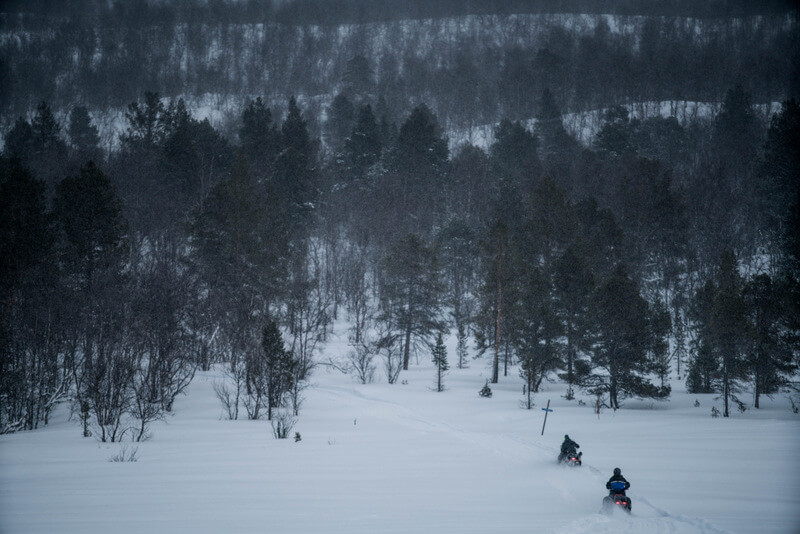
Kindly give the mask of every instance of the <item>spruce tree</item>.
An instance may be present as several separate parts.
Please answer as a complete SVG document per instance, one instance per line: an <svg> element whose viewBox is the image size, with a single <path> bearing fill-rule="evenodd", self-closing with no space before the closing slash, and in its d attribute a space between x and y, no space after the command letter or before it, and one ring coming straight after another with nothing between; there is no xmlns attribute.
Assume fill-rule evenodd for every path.
<svg viewBox="0 0 800 534"><path fill-rule="evenodd" d="M20 164L19 160L0 159L0 400L0 433L22 429L35 429L41 421L47 422L47 417L52 406L61 399L57 393L67 382L67 375L59 364L59 343L55 340L63 336L57 325L60 291L57 276L57 268L52 256L54 243L51 219L46 213L45 188L42 182L33 178Z"/></svg>
<svg viewBox="0 0 800 534"><path fill-rule="evenodd" d="M340 93L335 97L327 111L328 119L326 124L327 142L329 147L334 153L338 153L342 148L348 135L353 128L355 117L355 110L351 102L346 95Z"/></svg>
<svg viewBox="0 0 800 534"><path fill-rule="evenodd" d="M39 179L44 180L48 187L53 187L64 176L68 161L68 152L66 143L61 139L61 127L47 103L42 101L36 108L36 112L31 122L31 131L32 135L31 142L31 158L28 163L33 174Z"/></svg>
<svg viewBox="0 0 800 534"><path fill-rule="evenodd" d="M314 161L313 147L308 130L307 122L303 117L295 97L293 96L289 99L287 115L281 126L280 133L280 142L281 150L292 148L304 156L308 165L313 165Z"/></svg>
<svg viewBox="0 0 800 534"><path fill-rule="evenodd" d="M443 325L440 319L443 288L441 283L439 263L434 249L422 241L418 236L410 234L393 245L391 251L383 260L383 274L381 284L381 304L382 310L379 319L387 325L389 332L384 342L391 345L397 342L402 349L404 370L408 370L411 346L420 343L430 348L434 345L433 335L442 329Z"/></svg>
<svg viewBox="0 0 800 534"><path fill-rule="evenodd" d="M70 318L68 328L74 335L78 356L71 362L77 402L88 401L101 441L117 441L126 430L121 421L128 408L128 398L135 370L126 334L129 330L128 317L130 284L126 269L129 251L128 225L122 213L122 204L108 177L91 161L77 175L66 178L58 185L53 209L59 236L59 255L71 308L77 311Z"/></svg>
<svg viewBox="0 0 800 534"><path fill-rule="evenodd" d="M449 149L435 115L426 105L420 105L413 110L401 127L395 142L385 157L387 172L382 175L376 191L376 200L386 225L383 230L390 236L412 233L427 235L435 224L441 222L441 217L444 213L445 189L449 168Z"/></svg>
<svg viewBox="0 0 800 534"><path fill-rule="evenodd" d="M523 260L516 270L518 276L516 281L518 288L515 301L509 303L507 327L509 340L520 362L520 374L526 384L526 409L533 408L532 394L537 391L541 383L548 374L560 366L562 349L560 341L563 333L562 325L554 310L550 288L551 282L537 263Z"/></svg>
<svg viewBox="0 0 800 534"><path fill-rule="evenodd" d="M739 274L737 261L732 251L728 250L723 253L718 265L715 280L711 314L709 320L709 339L712 349L721 361L723 406L723 417L729 417L729 399L735 394L738 381L746 376L747 368L745 363L746 337L747 327L743 294L743 283Z"/></svg>
<svg viewBox="0 0 800 534"><path fill-rule="evenodd" d="M527 130L518 122L513 123L504 118L496 128L494 133L495 141L490 148L491 165L497 179L510 183L525 197L531 194L541 174L541 166L538 155L539 141L537 136Z"/></svg>
<svg viewBox="0 0 800 534"><path fill-rule="evenodd" d="M264 182L270 175L274 161L279 151L279 134L276 126L273 122L271 110L264 103L260 96L253 101L249 101L242 113L242 125L239 131L239 137L244 154L250 168L257 181Z"/></svg>
<svg viewBox="0 0 800 534"><path fill-rule="evenodd" d="M595 286L595 279L589 267L588 260L585 254L585 247L569 246L555 262L553 269L554 306L563 326L566 345L563 361L564 373L559 376L567 382L568 390L580 382L576 367L581 354L588 348L589 338L589 310L590 298Z"/></svg>
<svg viewBox="0 0 800 534"><path fill-rule="evenodd" d="M669 387L657 387L649 381L648 375L653 372L652 348L655 341L650 324L652 314L647 303L642 297L635 281L630 278L622 267L618 268L600 285L593 296L592 311L595 328L592 350L592 365L603 372L590 376L587 380L595 389L608 392L611 408L620 408L620 400L627 396L647 398L663 398L669 395Z"/></svg>
<svg viewBox="0 0 800 534"><path fill-rule="evenodd" d="M449 370L449 366L447 358L447 350L443 342L442 336L439 332L435 346L432 352L432 360L437 370L437 392L444 392L443 375Z"/></svg>
<svg viewBox="0 0 800 534"><path fill-rule="evenodd" d="M33 154L33 131L29 122L20 116L5 136L3 154L7 158L18 158L24 165L28 165Z"/></svg>
<svg viewBox="0 0 800 534"><path fill-rule="evenodd" d="M782 306L781 294L785 289L776 285L768 275L762 273L747 283L744 289L744 298L747 310L748 336L747 364L749 368L754 388L754 408L760 408L760 395L776 393L797 368L792 355L791 344L783 333L783 318L787 312Z"/></svg>
<svg viewBox="0 0 800 534"><path fill-rule="evenodd" d="M512 257L512 244L509 228L504 218L500 217L491 223L482 244L480 268L481 285L478 290L478 299L479 309L476 322L476 342L481 352L492 350L492 383L497 383L499 379L499 367L501 346L506 340L506 316L508 303L515 301L513 284L514 276Z"/></svg>
<svg viewBox="0 0 800 534"><path fill-rule="evenodd" d="M708 343L701 341L694 357L689 364L689 368L686 380L686 385L688 393L712 393L718 390L718 384L720 376L719 362L713 353Z"/></svg>
<svg viewBox="0 0 800 534"><path fill-rule="evenodd" d="M266 390L267 399L268 419L272 420L274 409L280 407L283 402L283 396L291 390L295 374L295 367L296 363L290 351L286 350L281 334L275 321L270 319L264 327L262 331L261 347L263 351L263 360L259 359L253 365L252 380L262 381Z"/></svg>
<svg viewBox="0 0 800 534"><path fill-rule="evenodd" d="M99 143L100 141L97 127L92 124L87 108L84 106L75 106L72 110L70 114L68 133L76 153L77 158L79 162L84 163L90 160L97 160L99 155Z"/></svg>
<svg viewBox="0 0 800 534"><path fill-rule="evenodd" d="M368 103L359 109L355 125L344 143L344 162L347 172L352 179L360 179L364 177L369 169L379 160L382 151L381 134L375 117Z"/></svg>

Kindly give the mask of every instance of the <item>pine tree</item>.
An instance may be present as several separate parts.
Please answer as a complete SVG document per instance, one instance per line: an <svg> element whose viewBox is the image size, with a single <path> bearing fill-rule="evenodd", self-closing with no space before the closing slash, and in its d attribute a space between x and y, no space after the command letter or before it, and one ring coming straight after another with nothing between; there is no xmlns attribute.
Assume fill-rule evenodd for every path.
<svg viewBox="0 0 800 534"><path fill-rule="evenodd" d="M35 115L31 123L34 141L34 150L40 152L44 152L55 148L55 146L63 143L59 138L61 128L46 102L41 102L37 107Z"/></svg>
<svg viewBox="0 0 800 534"><path fill-rule="evenodd" d="M356 102L362 101L374 91L373 72L366 57L359 54L348 60L343 78L345 90Z"/></svg>
<svg viewBox="0 0 800 534"><path fill-rule="evenodd" d="M239 131L239 137L243 151L251 171L259 182L265 181L270 175L274 161L279 151L279 134L277 128L273 122L271 111L264 103L260 96L254 101L249 101L242 114L242 125Z"/></svg>
<svg viewBox="0 0 800 534"><path fill-rule="evenodd" d="M315 208L319 192L319 186L315 169L316 157L307 126L294 97L289 100L288 114L281 127L280 138L281 150L275 162L270 185L270 189L277 197L287 223L293 234L292 238L303 238L306 234L309 216Z"/></svg>
<svg viewBox="0 0 800 534"><path fill-rule="evenodd" d="M752 108L751 97L739 83L726 92L721 110L715 119L715 125L714 138L719 157L736 173L745 171L754 163L760 134L757 119Z"/></svg>
<svg viewBox="0 0 800 534"><path fill-rule="evenodd" d="M37 106L35 114L31 122L31 146L32 150L29 161L30 169L37 178L44 180L48 187L52 187L64 176L68 161L68 152L66 143L61 139L61 127L47 103L43 101Z"/></svg>
<svg viewBox="0 0 800 534"><path fill-rule="evenodd" d="M633 148L631 144L631 127L628 110L623 106L614 106L607 110L603 114L603 125L595 138L594 145L596 149L612 156L618 157L630 152Z"/></svg>
<svg viewBox="0 0 800 534"><path fill-rule="evenodd" d="M585 256L585 247L569 246L555 262L553 269L554 306L563 326L566 344L564 358L564 372L560 377L567 382L568 388L579 384L580 378L577 373L576 367L580 354L588 348L589 336L589 310L590 298L595 286L594 276L589 268L588 260Z"/></svg>
<svg viewBox="0 0 800 534"><path fill-rule="evenodd" d="M24 165L28 165L33 154L33 131L29 122L20 116L6 135L4 144L3 155L8 158L18 158Z"/></svg>
<svg viewBox="0 0 800 534"><path fill-rule="evenodd" d="M747 328L743 295L743 286L735 256L731 251L724 251L717 268L710 320L709 339L712 349L721 361L722 374L723 416L729 418L729 399L734 394L738 380L743 379L747 371L744 359Z"/></svg>
<svg viewBox="0 0 800 534"><path fill-rule="evenodd" d="M706 342L701 342L694 357L689 364L689 368L686 380L686 385L688 393L712 393L718 390L718 383L720 376L719 362Z"/></svg>
<svg viewBox="0 0 800 534"><path fill-rule="evenodd" d="M340 93L335 97L328 109L328 119L326 124L327 140L329 147L334 153L338 153L342 148L348 135L353 128L353 124L355 119L355 111L353 105L346 95Z"/></svg>
<svg viewBox="0 0 800 534"><path fill-rule="evenodd" d="M125 113L125 117L128 122L128 127L125 134L121 136L121 142L132 147L136 146L148 148L160 145L165 138L168 130L170 119L158 93L148 91L144 93L144 102L132 102Z"/></svg>
<svg viewBox="0 0 800 534"><path fill-rule="evenodd" d="M674 317L673 321L674 327L674 349L673 353L676 360L676 365L677 377L680 381L682 374L681 367L681 363L685 362L686 354L686 332L684 318L682 311L678 306L675 306Z"/></svg>
<svg viewBox="0 0 800 534"><path fill-rule="evenodd" d="M348 173L352 179L362 179L366 174L367 170L378 162L382 151L381 134L370 104L367 104L360 108L355 125L349 136L344 141L344 162Z"/></svg>
<svg viewBox="0 0 800 534"><path fill-rule="evenodd" d="M390 252L383 260L383 277L381 283L381 311L380 318L389 328L388 338L384 341L390 345L399 342L403 356L403 369L407 371L412 345L421 343L431 348L435 342L432 338L435 333L441 331L443 326L440 320L442 289L438 259L433 247L426 245L418 236L410 234L393 245Z"/></svg>
<svg viewBox="0 0 800 534"><path fill-rule="evenodd" d="M272 420L274 409L280 407L283 401L283 396L291 390L295 374L294 370L296 363L291 353L285 349L284 343L276 322L270 319L262 330L262 338L261 345L263 352L263 359L258 359L251 374L251 380L262 380L265 387L267 398L268 419Z"/></svg>
<svg viewBox="0 0 800 534"><path fill-rule="evenodd" d="M70 276L74 279L80 291L84 292L92 290L96 277L108 272L117 274L121 271L128 252L128 225L122 213L123 206L108 176L94 163L90 162L83 167L78 175L66 178L58 186L53 210L61 233L61 259Z"/></svg>
<svg viewBox="0 0 800 534"><path fill-rule="evenodd" d="M92 124L87 108L84 106L76 106L71 110L68 132L77 156L79 162L84 163L90 160L94 160L98 159L99 153L99 143L100 141L97 127Z"/></svg>
<svg viewBox="0 0 800 534"><path fill-rule="evenodd" d="M200 209L194 213L191 227L193 244L192 263L196 268L203 295L203 305L219 327L218 343L222 343L230 357L231 370L236 371L258 352L258 339L259 323L282 294L287 273L288 241L288 230L280 212L275 195L265 195L248 171L244 157L240 153L229 177L214 186Z"/></svg>
<svg viewBox="0 0 800 534"><path fill-rule="evenodd" d="M432 360L437 370L437 392L444 392L443 375L449 370L449 366L447 358L447 351L442 338L442 334L440 332L437 337L436 344L432 352Z"/></svg>
<svg viewBox="0 0 800 534"><path fill-rule="evenodd" d="M52 256L54 243L52 221L46 212L45 187L41 180L36 180L21 166L19 160L0 159L0 400L0 433L22 429L35 429L42 420L46 425L49 412L55 403L61 400L58 392L69 382L59 363L60 328L52 326L57 316L60 292L57 276L57 268Z"/></svg>
<svg viewBox="0 0 800 534"><path fill-rule="evenodd" d="M747 283L744 289L744 296L747 313L749 339L748 340L747 363L749 367L754 387L754 408L760 408L760 395L775 393L779 388L797 368L793 360L791 347L784 335L782 321L787 312L782 307L781 293L786 289L778 287L768 275L762 273Z"/></svg>
<svg viewBox="0 0 800 534"><path fill-rule="evenodd" d="M593 297L592 312L596 329L592 346L592 365L603 372L595 374L588 379L596 390L607 391L612 409L619 409L621 399L627 396L654 398L665 398L669 393L669 387L657 387L649 381L648 376L654 370L651 351L655 341L650 327L651 315L648 304L642 297L636 284L620 266L599 286Z"/></svg>
<svg viewBox="0 0 800 534"><path fill-rule="evenodd" d="M520 374L526 384L526 409L533 408L532 394L537 391L541 383L548 374L561 365L560 357L561 349L559 340L563 332L561 323L553 308L552 297L550 289L551 281L536 262L527 261L527 255L523 253L523 259L517 261L523 264L516 268L518 288L515 301L511 302L507 314L508 335L515 353L520 361Z"/></svg>
<svg viewBox="0 0 800 534"><path fill-rule="evenodd" d="M494 133L495 141L490 148L491 165L497 179L508 182L510 186L515 188L525 197L529 196L536 185L541 174L541 166L538 155L539 141L536 135L528 131L518 121L513 123L504 118L496 128Z"/></svg>
<svg viewBox="0 0 800 534"><path fill-rule="evenodd" d="M797 235L797 224L791 225L791 214L800 193L800 102L794 99L782 103L781 113L773 115L764 148L764 158L759 170L760 179L755 182L759 184L755 196L757 209L756 213L764 230L770 238L780 245L783 237L781 231L788 236Z"/></svg>
<svg viewBox="0 0 800 534"><path fill-rule="evenodd" d="M569 135L563 125L562 114L551 91L547 88L543 90L537 114L536 132L541 142L541 158L544 173L562 180L571 174L570 168L579 148L577 141Z"/></svg>
<svg viewBox="0 0 800 534"><path fill-rule="evenodd" d="M458 369L464 369L468 367L468 349L467 347L468 339L465 325L462 323L457 326L457 342L456 353L458 357Z"/></svg>
<svg viewBox="0 0 800 534"><path fill-rule="evenodd" d="M309 136L307 123L303 116L297 104L296 98L292 96L289 101L287 115L281 126L280 135L280 142L281 150L292 148L302 154L309 166L313 165L314 161L313 147Z"/></svg>
<svg viewBox="0 0 800 534"><path fill-rule="evenodd" d="M476 327L476 341L482 353L490 349L493 354L491 383L497 383L499 379L499 368L501 344L506 340L506 304L515 300L512 282L514 278L511 239L508 226L502 217L494 221L487 230L487 234L483 243L480 268L481 284L479 288L479 309Z"/></svg>
<svg viewBox="0 0 800 534"><path fill-rule="evenodd" d="M53 210L59 232L59 254L65 277L65 290L75 312L66 328L73 333L78 355L71 363L75 383L76 401L88 401L101 441L116 441L126 432L121 420L128 409L128 399L135 369L126 334L129 330L128 317L130 283L125 267L129 251L127 222L122 213L122 204L108 177L92 162L88 162L77 176L66 177L57 187Z"/></svg>
<svg viewBox="0 0 800 534"><path fill-rule="evenodd" d="M433 112L426 105L420 105L413 110L401 127L396 140L386 157L387 171L378 185L377 198L386 226L385 231L391 236L396 236L399 232L426 235L443 214L445 186L449 168L448 161L449 151L447 141L441 134L441 129Z"/></svg>
<svg viewBox="0 0 800 534"><path fill-rule="evenodd" d="M466 331L472 315L473 302L472 297L475 271L477 266L474 256L474 252L476 245L474 231L462 219L452 219L446 225L437 235L437 242L442 264L446 267L443 271L443 277L447 285L447 301L451 310L450 314L457 331L457 343L458 367L463 368L466 363Z"/></svg>

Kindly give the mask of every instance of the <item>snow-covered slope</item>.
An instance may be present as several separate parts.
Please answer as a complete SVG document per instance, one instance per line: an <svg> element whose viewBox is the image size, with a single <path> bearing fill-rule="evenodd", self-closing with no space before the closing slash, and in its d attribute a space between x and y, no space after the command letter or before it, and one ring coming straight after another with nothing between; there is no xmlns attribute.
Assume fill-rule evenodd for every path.
<svg viewBox="0 0 800 534"><path fill-rule="evenodd" d="M448 372L445 393L432 391L434 372L425 360L400 377L408 384L359 384L337 371L318 368L295 430L303 436L300 442L273 439L268 421L224 421L212 388L217 373L198 373L187 396L177 399L174 417L153 427L153 439L138 445L137 463L109 463L123 444L103 444L81 437L79 425L67 421L64 409L49 426L39 431L0 436L0 533L139 533L143 532L232 533L565 533L797 533L800 529L800 421L778 396L761 410L712 420L713 396L687 395L677 380L669 403L629 402L623 410L596 415L590 406L563 400L564 385L548 384L536 397L537 407L530 411L519 408L523 388L515 370L494 387L491 400L477 395L489 371L479 359L468 369ZM617 465L632 484L633 516L599 514L605 482ZM570 470L554 463L564 433L581 443L585 464ZM346 344L329 344L325 358L344 355ZM542 437L543 407L549 397L553 409Z"/></svg>

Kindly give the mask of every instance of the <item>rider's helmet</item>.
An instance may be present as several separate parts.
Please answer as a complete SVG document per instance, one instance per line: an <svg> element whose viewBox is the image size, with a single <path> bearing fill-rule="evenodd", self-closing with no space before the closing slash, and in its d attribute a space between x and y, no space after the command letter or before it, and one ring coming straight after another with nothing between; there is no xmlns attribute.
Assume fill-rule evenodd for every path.
<svg viewBox="0 0 800 534"><path fill-rule="evenodd" d="M568 440L570 439L568 435L565 434L564 439L564 440Z"/></svg>
<svg viewBox="0 0 800 534"><path fill-rule="evenodd" d="M621 469L617 467L618 468L615 468L613 472L615 476L616 475L620 475L621 473Z"/></svg>

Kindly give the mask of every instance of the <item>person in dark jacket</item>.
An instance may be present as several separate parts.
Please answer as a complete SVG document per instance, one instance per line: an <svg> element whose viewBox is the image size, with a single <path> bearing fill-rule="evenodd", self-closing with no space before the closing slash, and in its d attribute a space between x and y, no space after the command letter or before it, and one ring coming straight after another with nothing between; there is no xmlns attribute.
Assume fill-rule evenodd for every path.
<svg viewBox="0 0 800 534"><path fill-rule="evenodd" d="M570 439L568 435L565 435L561 447L561 451L558 458L558 462L561 463L568 455L577 453L577 449L581 446L574 441Z"/></svg>
<svg viewBox="0 0 800 534"><path fill-rule="evenodd" d="M615 468L614 473L607 483L606 488L610 490L611 493L616 494L626 495L625 492L630 487L630 483L622 476L620 468ZM612 482L619 482L624 483L624 489L620 490L612 490Z"/></svg>

